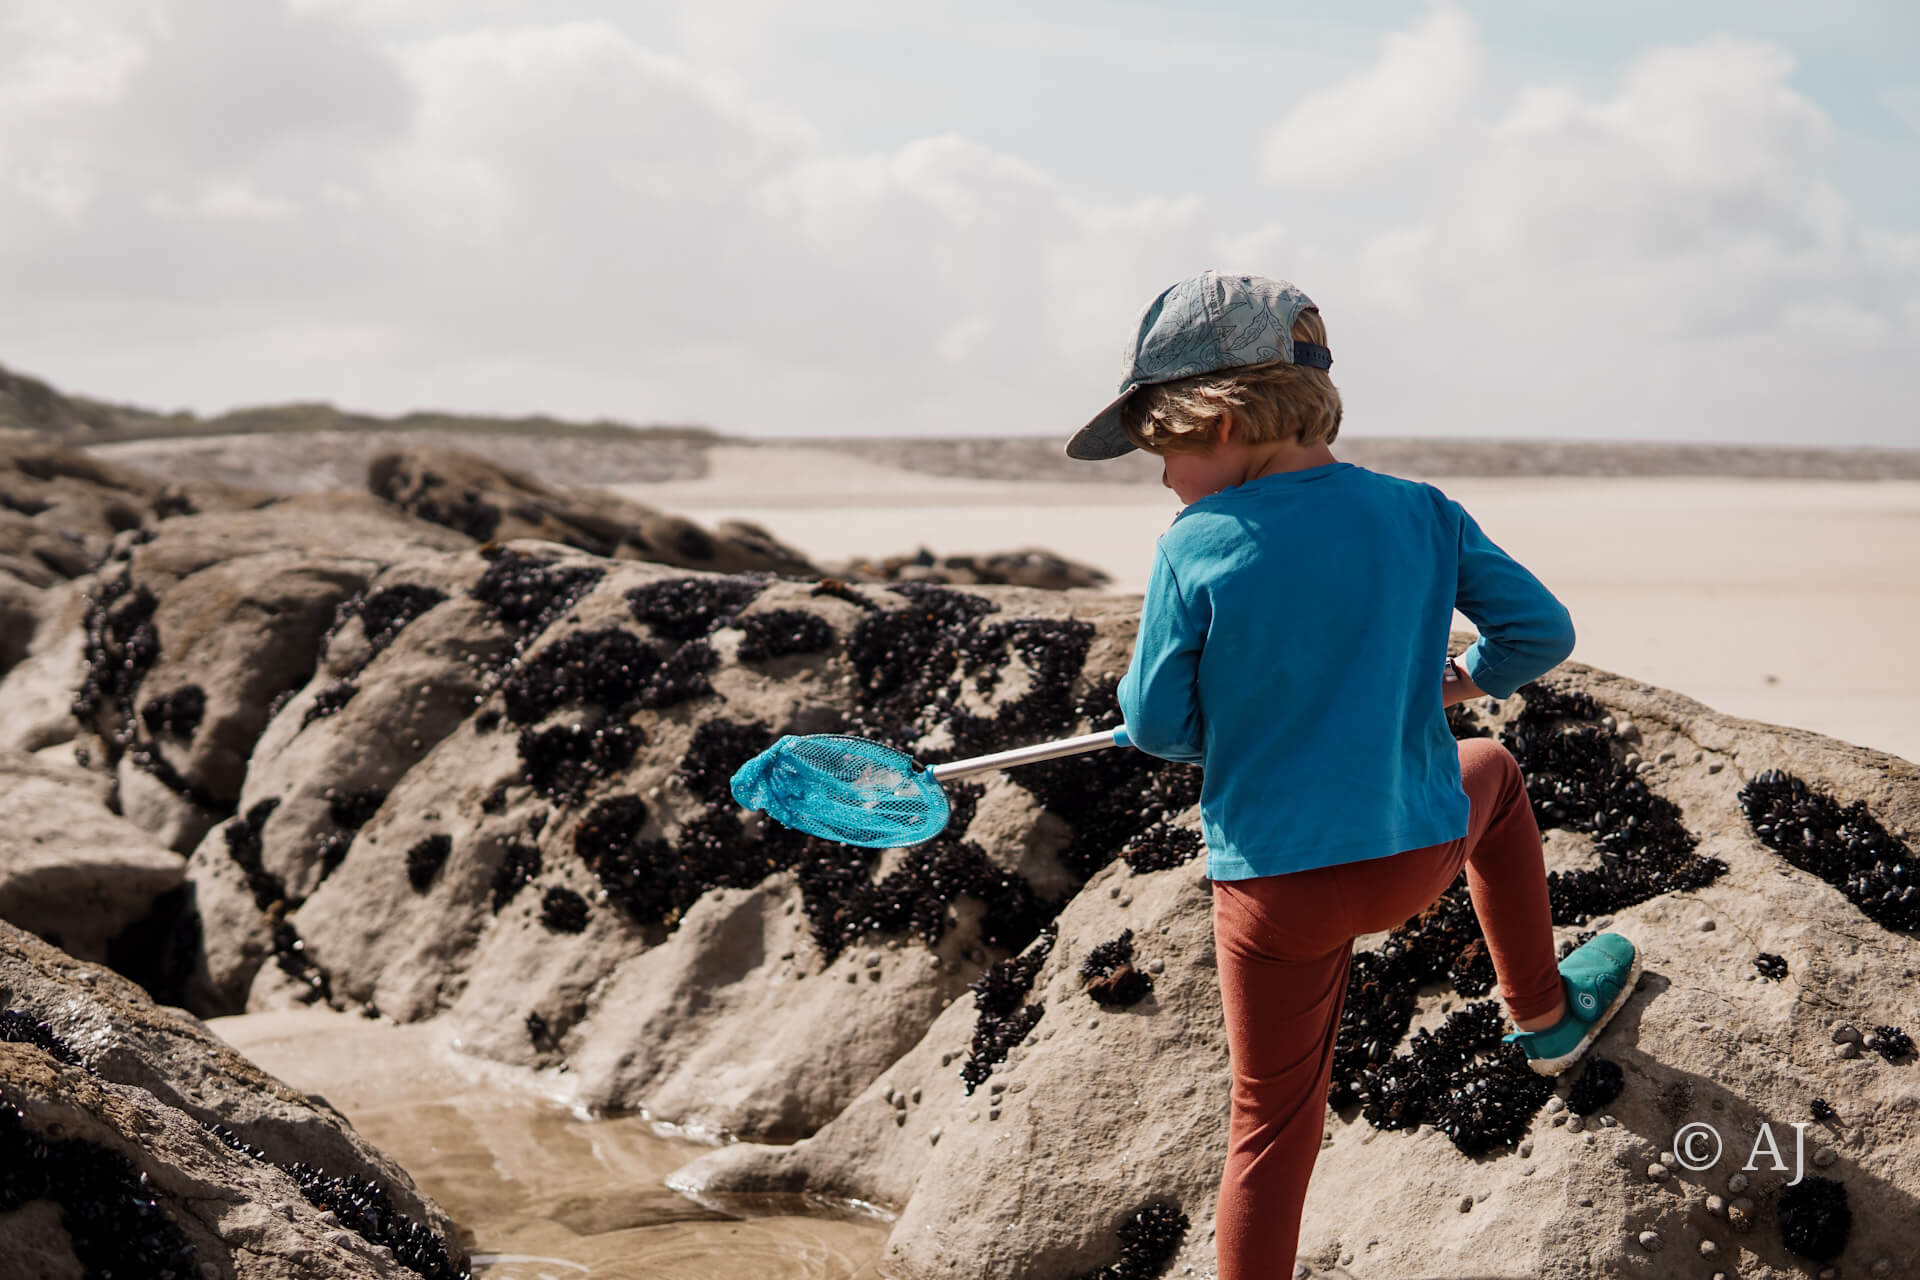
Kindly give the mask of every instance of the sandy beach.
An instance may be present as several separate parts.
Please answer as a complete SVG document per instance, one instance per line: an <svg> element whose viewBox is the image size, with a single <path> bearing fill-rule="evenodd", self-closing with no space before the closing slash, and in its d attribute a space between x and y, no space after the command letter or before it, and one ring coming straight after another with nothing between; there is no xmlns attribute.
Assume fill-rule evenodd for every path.
<svg viewBox="0 0 1920 1280"><path fill-rule="evenodd" d="M1436 478L1433 482L1468 507L1491 538L1534 571L1569 605L1579 634L1577 660L1685 693L1723 712L1810 730L1920 760L1920 669L1906 659L1920 621L1920 482L1561 476L1524 478ZM1141 590L1153 541L1178 508L1145 458L1116 462L1114 483L1029 482L932 475L846 454L802 447L728 447L710 450L707 474L699 479L615 486L625 495L703 521L749 518L819 560L910 551L922 545L945 555L1037 546L1096 565L1112 575L1115 591Z"/></svg>

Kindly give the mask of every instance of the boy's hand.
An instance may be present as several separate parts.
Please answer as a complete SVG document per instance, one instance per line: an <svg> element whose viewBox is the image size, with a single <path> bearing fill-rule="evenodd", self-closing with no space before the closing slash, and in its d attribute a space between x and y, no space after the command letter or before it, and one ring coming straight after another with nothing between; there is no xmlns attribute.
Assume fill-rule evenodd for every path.
<svg viewBox="0 0 1920 1280"><path fill-rule="evenodd" d="M1473 698L1486 695L1454 660L1449 658L1443 673L1442 696L1443 709Z"/></svg>

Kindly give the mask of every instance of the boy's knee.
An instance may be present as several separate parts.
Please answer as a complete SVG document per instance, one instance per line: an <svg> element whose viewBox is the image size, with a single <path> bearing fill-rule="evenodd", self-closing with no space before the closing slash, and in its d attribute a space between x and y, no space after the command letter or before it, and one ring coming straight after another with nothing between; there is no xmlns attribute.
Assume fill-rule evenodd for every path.
<svg viewBox="0 0 1920 1280"><path fill-rule="evenodd" d="M1523 781L1521 767L1511 751L1501 743L1491 738L1470 738L1461 740L1459 744L1460 761L1463 774L1484 774L1504 785L1511 781Z"/></svg>

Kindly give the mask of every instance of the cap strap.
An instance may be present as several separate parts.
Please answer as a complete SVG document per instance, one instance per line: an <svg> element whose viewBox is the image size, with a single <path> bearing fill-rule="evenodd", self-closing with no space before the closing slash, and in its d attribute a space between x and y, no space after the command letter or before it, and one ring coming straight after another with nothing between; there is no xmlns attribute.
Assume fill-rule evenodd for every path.
<svg viewBox="0 0 1920 1280"><path fill-rule="evenodd" d="M1329 370L1332 362L1331 351L1325 346L1295 339L1293 343L1293 364Z"/></svg>

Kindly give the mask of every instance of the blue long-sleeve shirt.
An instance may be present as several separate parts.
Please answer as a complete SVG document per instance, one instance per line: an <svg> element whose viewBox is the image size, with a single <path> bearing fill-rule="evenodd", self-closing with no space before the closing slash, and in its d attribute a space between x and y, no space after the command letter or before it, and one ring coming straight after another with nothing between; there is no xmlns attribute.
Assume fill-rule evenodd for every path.
<svg viewBox="0 0 1920 1280"><path fill-rule="evenodd" d="M1339 462L1262 477L1188 505L1158 542L1131 664L1117 692L1133 745L1159 757L1204 765L1201 811L1212 879L1239 879L1375 858L1464 837L1469 813L1454 739L1445 721L1441 680L1454 608L1475 622L1481 635L1459 661L1480 689L1503 698L1568 657L1575 641L1569 612L1536 578L1486 537L1466 510L1435 487Z"/></svg>

